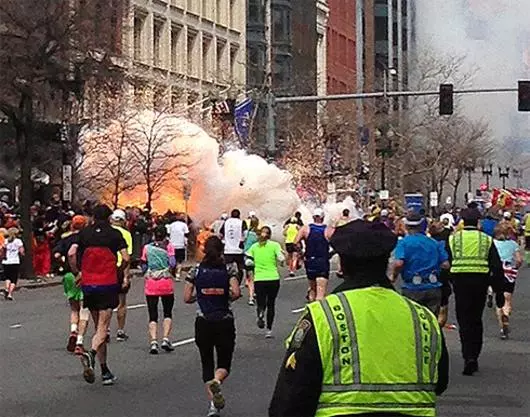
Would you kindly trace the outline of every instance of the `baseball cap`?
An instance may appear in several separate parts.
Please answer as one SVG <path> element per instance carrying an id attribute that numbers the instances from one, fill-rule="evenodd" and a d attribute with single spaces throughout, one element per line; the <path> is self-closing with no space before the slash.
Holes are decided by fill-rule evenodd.
<path id="1" fill-rule="evenodd" d="M 313 212 L 313 217 L 318 217 L 323 218 L 324 216 L 324 210 L 321 208 L 316 208 Z"/>
<path id="2" fill-rule="evenodd" d="M 513 217 L 512 216 L 511 212 L 507 211 L 505 211 L 503 215 L 504 219 L 509 220 Z"/>
<path id="3" fill-rule="evenodd" d="M 380 215 L 383 217 L 387 217 L 389 215 L 389 211 L 386 209 L 382 209 Z"/>
<path id="4" fill-rule="evenodd" d="M 405 220 L 405 225 L 408 226 L 417 226 L 421 225 L 424 220 L 424 219 L 420 214 L 414 213 L 412 213 L 408 215 Z"/>
<path id="5" fill-rule="evenodd" d="M 125 221 L 126 219 L 126 214 L 123 210 L 119 209 L 118 209 L 114 211 L 111 216 L 111 219 L 117 221 Z"/>

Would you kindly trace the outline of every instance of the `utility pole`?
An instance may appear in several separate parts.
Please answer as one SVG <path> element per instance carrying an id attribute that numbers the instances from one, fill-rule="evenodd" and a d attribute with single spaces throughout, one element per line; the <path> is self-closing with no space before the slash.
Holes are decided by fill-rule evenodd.
<path id="1" fill-rule="evenodd" d="M 265 74 L 266 78 L 265 82 L 266 92 L 267 119 L 266 128 L 266 139 L 267 151 L 270 156 L 274 156 L 276 148 L 275 110 L 274 112 L 275 98 L 272 89 L 273 66 L 272 25 L 272 0 L 264 0 L 265 18 L 265 36 L 266 46 L 265 69 Z"/>

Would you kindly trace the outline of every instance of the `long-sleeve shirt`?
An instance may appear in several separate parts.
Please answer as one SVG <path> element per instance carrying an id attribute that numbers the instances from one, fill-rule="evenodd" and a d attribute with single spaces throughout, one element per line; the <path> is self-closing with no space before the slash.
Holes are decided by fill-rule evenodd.
<path id="1" fill-rule="evenodd" d="M 281 367 L 269 411 L 269 417 L 314 417 L 316 412 L 320 396 L 323 377 L 322 364 L 316 334 L 311 316 L 307 314 L 303 319 L 308 320 L 311 324 L 300 346 L 292 347 L 288 349 Z M 435 391 L 437 395 L 442 394 L 447 388 L 449 376 L 449 358 L 445 342 L 442 335 L 442 354 L 438 366 L 438 380 Z M 347 280 L 332 292 L 336 293 L 361 288 L 369 286 L 351 280 Z M 397 413 L 371 413 L 345 417 L 360 417 L 364 416 L 375 417 L 401 417 L 406 415 Z M 296 351 L 296 364 L 295 368 L 286 366 L 290 357 Z"/>

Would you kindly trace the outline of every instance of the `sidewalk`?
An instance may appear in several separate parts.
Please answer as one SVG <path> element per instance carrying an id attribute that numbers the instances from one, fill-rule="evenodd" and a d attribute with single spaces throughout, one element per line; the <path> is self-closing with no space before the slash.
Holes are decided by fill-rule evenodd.
<path id="1" fill-rule="evenodd" d="M 17 286 L 17 290 L 22 289 L 31 289 L 44 288 L 58 286 L 62 285 L 62 276 L 56 275 L 50 278 L 19 279 Z M 192 268 L 196 262 L 188 261 L 183 264 L 183 271 L 185 272 Z M 130 273 L 134 276 L 140 276 L 141 274 L 140 269 L 133 269 Z"/>

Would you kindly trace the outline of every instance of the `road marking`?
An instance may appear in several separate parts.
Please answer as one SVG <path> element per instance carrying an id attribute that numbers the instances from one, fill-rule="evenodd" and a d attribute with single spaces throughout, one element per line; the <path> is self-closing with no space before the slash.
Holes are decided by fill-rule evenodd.
<path id="1" fill-rule="evenodd" d="M 303 308 L 300 308 L 292 310 L 292 313 L 295 314 L 299 313 L 305 310 L 305 307 L 301 307 Z"/>
<path id="2" fill-rule="evenodd" d="M 127 310 L 130 310 L 142 308 L 147 306 L 147 304 L 143 303 L 145 304 L 141 304 L 131 305 L 127 306 Z M 117 312 L 117 308 L 116 307 L 113 311 L 113 312 Z"/>
<path id="3" fill-rule="evenodd" d="M 9 328 L 14 329 L 20 328 L 23 326 L 20 324 L 12 324 L 14 325 L 10 325 Z"/>
<path id="4" fill-rule="evenodd" d="M 175 347 L 176 347 L 188 344 L 195 342 L 195 338 L 189 338 L 184 340 L 172 343 L 172 346 Z"/>

